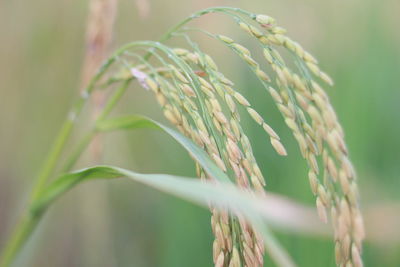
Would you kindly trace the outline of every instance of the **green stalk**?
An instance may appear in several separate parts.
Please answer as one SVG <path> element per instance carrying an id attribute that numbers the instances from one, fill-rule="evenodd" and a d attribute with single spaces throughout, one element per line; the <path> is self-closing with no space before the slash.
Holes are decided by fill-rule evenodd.
<path id="1" fill-rule="evenodd" d="M 41 169 L 37 178 L 31 194 L 30 203 L 32 203 L 39 198 L 41 192 L 45 186 L 54 170 L 62 152 L 72 131 L 76 117 L 80 114 L 87 100 L 94 89 L 96 83 L 106 71 L 111 64 L 115 61 L 115 57 L 111 57 L 109 60 L 107 60 L 92 79 L 70 112 L 59 133 Z M 31 214 L 28 208 L 27 214 L 22 217 L 17 224 L 8 241 L 2 251 L 0 258 L 0 267 L 6 267 L 10 265 L 35 228 L 40 219 L 42 214 Z"/>
<path id="2" fill-rule="evenodd" d="M 68 116 L 61 129 L 42 167 L 32 191 L 31 200 L 32 202 L 39 197 L 41 191 L 47 182 L 51 175 L 55 167 L 71 133 L 76 118 L 81 112 L 88 99 L 95 87 L 96 82 L 99 80 L 108 68 L 108 67 L 116 60 L 112 57 L 104 63 L 97 73 L 92 79 L 87 87 L 82 93 L 76 104 L 68 114 Z"/>
<path id="3" fill-rule="evenodd" d="M 236 12 L 254 19 L 256 15 L 254 14 L 239 8 L 225 7 L 210 7 L 212 8 L 207 8 L 196 12 L 192 14 L 192 15 L 181 21 L 177 24 L 169 29 L 159 40 L 159 42 L 164 42 L 170 39 L 173 35 L 173 34 L 179 30 L 185 25 L 191 21 L 204 15 L 211 13 L 221 13 L 230 15 L 230 12 Z M 149 51 L 144 57 L 145 60 L 149 60 L 152 55 L 151 51 Z"/>
<path id="4" fill-rule="evenodd" d="M 124 81 L 123 85 L 116 90 L 109 100 L 99 116 L 96 120 L 93 127 L 78 143 L 77 147 L 67 159 L 65 164 L 62 169 L 62 173 L 70 171 L 73 166 L 79 158 L 80 156 L 87 147 L 93 138 L 98 132 L 96 128 L 96 124 L 107 117 L 114 107 L 119 101 L 126 90 L 131 80 L 131 79 Z"/>
<path id="5" fill-rule="evenodd" d="M 13 261 L 16 255 L 30 235 L 40 219 L 40 217 L 36 216 L 34 217 L 29 214 L 21 219 L 14 230 L 13 234 L 9 241 L 6 244 L 4 249 L 2 253 L 0 264 L 1 267 L 8 267 Z"/>
<path id="6" fill-rule="evenodd" d="M 173 33 L 177 32 L 183 26 L 193 20 L 204 15 L 211 13 L 222 13 L 229 14 L 229 12 L 236 12 L 250 17 L 251 18 L 255 18 L 255 15 L 239 8 L 225 7 L 212 7 L 205 9 L 201 10 L 194 13 L 189 17 L 183 20 L 171 28 L 160 38 L 159 42 L 164 42 L 171 38 L 173 35 Z"/>

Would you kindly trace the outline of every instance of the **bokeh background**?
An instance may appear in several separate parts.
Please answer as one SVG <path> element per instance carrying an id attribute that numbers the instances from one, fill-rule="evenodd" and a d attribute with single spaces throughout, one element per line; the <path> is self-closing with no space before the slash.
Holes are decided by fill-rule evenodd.
<path id="1" fill-rule="evenodd" d="M 114 49 L 131 40 L 156 39 L 171 26 L 198 9 L 220 5 L 236 6 L 275 17 L 280 25 L 288 29 L 288 34 L 310 51 L 318 58 L 323 69 L 330 73 L 336 83 L 328 92 L 344 127 L 352 159 L 358 172 L 363 208 L 370 229 L 363 255 L 367 266 L 400 266 L 400 219 L 400 176 L 400 29 L 400 0 L 303 0 L 255 1 L 233 0 L 178 1 L 174 0 L 120 0 L 113 42 Z M 78 91 L 84 51 L 84 38 L 89 1 L 51 0 L 1 0 L 0 8 L 0 248 L 25 205 L 32 182 L 50 145 Z M 130 181 L 120 180 L 87 183 L 65 195 L 53 206 L 14 266 L 212 266 L 210 216 L 208 211 Z M 268 179 L 268 190 L 288 196 L 297 201 L 312 205 L 313 198 L 308 186 L 306 164 L 302 161 L 293 139 L 269 97 L 246 69 L 235 57 L 207 38 L 197 38 L 201 46 L 214 57 L 221 67 L 281 135 L 289 153 L 286 159 L 276 156 L 263 132 L 246 117 L 244 121 L 263 172 Z M 194 165 L 182 148 L 161 133 L 141 130 L 136 132 L 111 134 L 104 138 L 105 154 L 102 162 L 144 172 L 160 172 L 194 176 Z M 277 236 L 300 266 L 334 266 L 333 243 L 326 238 L 287 234 L 277 231 Z M 137 86 L 132 86 L 116 113 L 141 113 L 163 121 L 161 113 L 152 96 Z M 199 20 L 196 25 L 226 34 L 251 47 L 250 43 L 230 20 L 214 14 Z M 77 167 L 89 166 L 92 162 L 84 157 Z"/>

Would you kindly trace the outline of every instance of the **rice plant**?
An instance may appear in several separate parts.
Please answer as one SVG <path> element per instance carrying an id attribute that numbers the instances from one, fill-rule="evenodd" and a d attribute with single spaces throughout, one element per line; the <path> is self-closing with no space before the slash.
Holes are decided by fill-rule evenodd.
<path id="1" fill-rule="evenodd" d="M 267 122 L 272 118 L 263 118 L 243 95 L 232 80 L 221 72 L 216 61 L 192 39 L 192 33 L 196 32 L 221 43 L 244 63 L 272 98 L 297 142 L 301 153 L 309 167 L 308 179 L 315 198 L 317 212 L 322 222 L 332 222 L 336 261 L 338 266 L 362 266 L 361 252 L 364 235 L 362 218 L 359 208 L 356 175 L 348 156 L 348 152 L 344 139 L 344 133 L 322 84 L 333 86 L 333 80 L 318 67 L 318 61 L 299 44 L 286 35 L 286 30 L 278 25 L 273 17 L 228 7 L 214 7 L 197 12 L 170 29 L 159 41 L 135 41 L 122 47 L 112 54 L 90 80 L 69 113 L 52 147 L 32 190 L 29 206 L 3 251 L 0 266 L 10 266 L 48 208 L 57 198 L 68 190 L 86 180 L 105 178 L 127 177 L 210 208 L 212 215 L 211 225 L 215 238 L 212 249 L 214 265 L 220 267 L 263 266 L 264 252 L 279 266 L 295 266 L 294 262 L 273 236 L 267 227 L 260 205 L 264 204 L 266 181 L 253 153 L 252 143 L 241 123 L 240 110 L 244 110 L 249 117 L 265 131 L 265 137 L 270 139 L 270 149 L 282 156 L 288 154 L 278 134 Z M 150 128 L 166 132 L 185 148 L 196 163 L 196 172 L 200 180 L 161 174 L 142 174 L 111 166 L 97 166 L 77 171 L 71 171 L 92 140 L 100 133 L 140 128 Z M 131 85 L 138 86 L 153 93 L 165 117 L 178 131 L 153 120 L 139 115 L 129 114 L 113 117 L 108 116 Z M 229 17 L 239 30 L 244 31 L 258 46 L 264 57 L 256 59 L 255 53 L 230 37 L 189 26 L 191 21 L 210 13 Z M 105 106 L 99 111 L 92 128 L 81 140 L 75 143 L 74 150 L 62 161 L 61 156 L 84 106 L 93 93 L 100 89 L 112 91 Z M 170 47 L 167 42 L 173 38 L 179 38 L 185 41 L 185 47 Z M 60 167 L 62 173 L 55 172 L 56 167 Z M 269 72 L 263 69 L 268 64 Z"/>

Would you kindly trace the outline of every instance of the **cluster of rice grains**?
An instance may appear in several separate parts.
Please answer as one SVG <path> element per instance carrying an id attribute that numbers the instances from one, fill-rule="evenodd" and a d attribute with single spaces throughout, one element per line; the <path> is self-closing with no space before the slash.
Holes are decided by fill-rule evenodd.
<path id="1" fill-rule="evenodd" d="M 241 126 L 238 109 L 243 108 L 268 134 L 273 148 L 281 155 L 286 155 L 286 151 L 277 134 L 265 121 L 244 96 L 237 91 L 233 82 L 223 75 L 212 58 L 200 50 L 187 36 L 188 29 L 181 27 L 191 20 L 207 13 L 219 12 L 232 17 L 244 31 L 256 39 L 263 49 L 264 56 L 272 71 L 271 78 L 261 68 L 248 49 L 226 36 L 212 34 L 204 31 L 207 35 L 220 41 L 234 52 L 248 65 L 271 95 L 298 143 L 302 154 L 309 166 L 309 179 L 312 191 L 315 195 L 318 213 L 323 221 L 327 222 L 330 215 L 334 229 L 336 252 L 336 259 L 338 266 L 363 266 L 360 254 L 364 235 L 363 224 L 357 201 L 357 189 L 355 173 L 348 157 L 342 129 L 326 94 L 322 88 L 312 77 L 313 75 L 332 86 L 332 81 L 329 76 L 320 70 L 314 57 L 307 52 L 296 42 L 287 37 L 283 28 L 276 26 L 274 19 L 265 15 L 255 15 L 242 10 L 230 8 L 211 8 L 197 13 L 169 32 L 167 38 L 178 34 L 186 37 L 190 49 L 172 48 L 156 43 L 161 49 L 151 49 L 149 53 L 157 59 L 157 65 L 146 60 L 130 63 L 132 75 L 147 89 L 153 91 L 163 111 L 166 118 L 207 152 L 217 165 L 243 189 L 253 191 L 257 194 L 264 194 L 265 181 L 252 151 L 250 142 Z M 212 209 L 212 228 L 216 238 L 213 245 L 214 260 L 215 266 L 263 266 L 264 243 L 244 220 L 231 216 L 227 213 Z M 288 68 L 277 50 L 279 47 L 290 52 L 294 59 L 297 67 L 295 71 Z M 197 174 L 204 179 L 208 176 L 201 167 L 197 166 Z M 163 52 L 167 56 L 161 56 L 159 52 Z"/>

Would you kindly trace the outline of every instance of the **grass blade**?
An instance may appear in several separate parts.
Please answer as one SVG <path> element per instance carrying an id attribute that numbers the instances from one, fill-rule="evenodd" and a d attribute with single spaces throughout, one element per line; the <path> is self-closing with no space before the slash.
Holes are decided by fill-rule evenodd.
<path id="1" fill-rule="evenodd" d="M 230 182 L 230 180 L 226 174 L 219 168 L 217 167 L 204 150 L 199 147 L 189 139 L 180 133 L 158 122 L 140 115 L 128 115 L 119 117 L 102 120 L 98 122 L 96 126 L 99 131 L 111 131 L 115 130 L 138 129 L 144 128 L 157 129 L 163 130 L 164 132 L 168 134 L 172 137 L 188 151 L 191 155 L 204 169 L 210 176 L 216 180 L 223 182 Z"/>
<path id="2" fill-rule="evenodd" d="M 290 267 L 295 265 L 288 254 L 280 245 L 266 226 L 260 211 L 261 204 L 254 195 L 239 189 L 232 184 L 220 183 L 214 183 L 211 181 L 202 181 L 198 179 L 162 174 L 143 174 L 116 167 L 108 166 L 97 166 L 66 174 L 62 176 L 43 190 L 41 196 L 32 206 L 31 211 L 34 215 L 39 214 L 45 210 L 51 203 L 65 192 L 81 182 L 94 179 L 113 179 L 119 177 L 126 177 L 149 186 L 205 207 L 212 205 L 219 209 L 228 210 L 240 216 L 244 216 L 263 237 L 265 243 L 266 249 L 278 266 Z"/>

